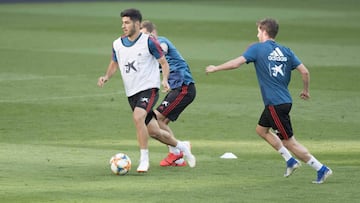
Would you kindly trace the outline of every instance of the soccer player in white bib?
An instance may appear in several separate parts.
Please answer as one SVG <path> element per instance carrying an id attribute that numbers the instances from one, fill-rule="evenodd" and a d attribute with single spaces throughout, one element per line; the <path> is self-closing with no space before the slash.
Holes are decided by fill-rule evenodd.
<path id="1" fill-rule="evenodd" d="M 98 86 L 103 87 L 104 85 L 118 69 L 120 70 L 125 89 L 126 96 L 133 112 L 132 118 L 136 128 L 137 138 L 140 150 L 140 162 L 136 172 L 140 173 L 147 172 L 150 166 L 149 160 L 148 139 L 149 135 L 163 143 L 176 148 L 183 152 L 190 167 L 195 167 L 196 163 L 196 159 L 192 154 L 188 142 L 178 141 L 167 132 L 159 127 L 153 108 L 159 98 L 160 80 L 165 92 L 169 90 L 168 78 L 169 76 L 169 66 L 162 52 L 158 41 L 152 36 L 140 32 L 140 28 L 142 16 L 139 10 L 135 9 L 126 9 L 120 13 L 122 21 L 123 36 L 120 37 L 113 42 L 113 53 L 105 75 L 98 78 Z M 162 82 L 160 77 L 159 64 L 162 66 Z"/>
<path id="2" fill-rule="evenodd" d="M 211 73 L 223 70 L 228 70 L 237 68 L 246 63 L 254 63 L 257 77 L 265 107 L 261 115 L 256 128 L 256 133 L 269 143 L 272 147 L 278 151 L 285 160 L 287 165 L 284 176 L 289 177 L 296 169 L 300 167 L 300 162 L 293 157 L 289 150 L 298 158 L 302 161 L 306 163 L 317 171 L 317 178 L 312 182 L 319 184 L 324 182 L 328 176 L 332 175 L 332 170 L 328 167 L 320 162 L 302 145 L 295 139 L 292 128 L 289 115 L 292 105 L 292 99 L 289 92 L 288 87 L 291 77 L 291 71 L 296 70 L 301 74 L 303 85 L 303 89 L 300 94 L 300 98 L 305 100 L 310 98 L 309 89 L 310 78 L 308 69 L 304 66 L 295 54 L 288 48 L 274 41 L 280 27 L 275 19 L 267 18 L 257 22 L 258 35 L 259 42 L 252 45 L 240 56 L 217 66 L 211 65 L 206 68 L 206 73 Z"/>

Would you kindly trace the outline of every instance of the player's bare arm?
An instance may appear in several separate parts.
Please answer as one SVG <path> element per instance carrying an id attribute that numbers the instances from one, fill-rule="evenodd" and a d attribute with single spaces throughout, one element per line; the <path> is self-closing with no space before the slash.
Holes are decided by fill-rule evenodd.
<path id="1" fill-rule="evenodd" d="M 211 65 L 207 66 L 206 69 L 206 74 L 224 70 L 228 70 L 235 69 L 239 67 L 243 64 L 246 63 L 246 59 L 242 56 L 239 57 L 234 59 L 233 59 L 222 64 L 217 66 Z"/>
<path id="2" fill-rule="evenodd" d="M 100 77 L 97 84 L 99 87 L 103 87 L 106 82 L 111 78 L 113 74 L 117 71 L 118 67 L 118 63 L 112 60 L 111 60 L 109 64 L 108 68 L 105 75 Z"/>
<path id="3" fill-rule="evenodd" d="M 310 78 L 310 74 L 307 68 L 302 64 L 300 64 L 297 68 L 297 69 L 300 73 L 302 77 L 303 85 L 303 89 L 301 93 L 300 94 L 300 98 L 306 100 L 310 98 L 309 89 Z"/>
<path id="4" fill-rule="evenodd" d="M 162 91 L 168 92 L 170 89 L 170 87 L 168 83 L 168 79 L 170 70 L 169 65 L 164 55 L 162 57 L 158 59 L 159 64 L 160 63 L 162 70 L 162 83 L 164 90 Z"/>

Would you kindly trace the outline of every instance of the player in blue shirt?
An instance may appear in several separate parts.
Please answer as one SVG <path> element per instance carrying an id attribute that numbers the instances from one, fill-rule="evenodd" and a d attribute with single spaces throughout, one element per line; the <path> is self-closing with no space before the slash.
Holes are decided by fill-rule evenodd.
<path id="1" fill-rule="evenodd" d="M 195 99 L 196 93 L 195 83 L 187 63 L 170 40 L 162 36 L 158 36 L 155 24 L 149 21 L 143 21 L 141 25 L 141 31 L 153 35 L 159 42 L 166 59 L 169 63 L 170 71 L 168 81 L 171 90 L 170 90 L 161 103 L 154 111 L 157 117 L 159 125 L 161 128 L 167 131 L 174 137 L 174 135 L 169 125 L 170 121 L 174 122 L 190 103 Z M 183 159 L 183 155 L 176 147 L 169 146 L 169 151 L 168 156 L 163 159 L 160 163 L 160 166 L 185 166 L 186 164 Z"/>
<path id="2" fill-rule="evenodd" d="M 296 169 L 300 167 L 300 162 L 291 155 L 290 151 L 298 158 L 312 167 L 317 171 L 317 179 L 312 183 L 323 183 L 332 173 L 331 169 L 318 161 L 308 150 L 295 139 L 292 128 L 289 114 L 292 106 L 292 99 L 288 89 L 288 85 L 291 78 L 291 71 L 295 69 L 301 73 L 303 84 L 303 89 L 300 95 L 301 99 L 306 100 L 310 98 L 309 89 L 310 78 L 308 69 L 304 66 L 298 58 L 290 49 L 275 42 L 275 38 L 278 32 L 279 26 L 276 20 L 270 18 L 266 18 L 257 22 L 258 35 L 259 42 L 252 45 L 243 53 L 243 55 L 217 66 L 211 65 L 206 68 L 206 73 L 212 73 L 217 71 L 234 69 L 239 67 L 245 63 L 254 63 L 257 77 L 265 107 L 260 117 L 256 130 L 257 134 L 265 140 L 275 149 L 280 153 L 287 163 L 286 170 L 284 176 L 289 177 Z"/>

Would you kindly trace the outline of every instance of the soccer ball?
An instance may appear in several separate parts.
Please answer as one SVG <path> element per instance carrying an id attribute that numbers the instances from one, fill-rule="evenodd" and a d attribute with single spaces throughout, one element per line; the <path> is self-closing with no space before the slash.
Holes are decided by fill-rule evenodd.
<path id="1" fill-rule="evenodd" d="M 111 170 L 114 174 L 119 175 L 124 175 L 128 173 L 130 171 L 131 167 L 131 160 L 129 156 L 124 153 L 118 153 L 111 157 L 110 162 L 109 160 Z"/>

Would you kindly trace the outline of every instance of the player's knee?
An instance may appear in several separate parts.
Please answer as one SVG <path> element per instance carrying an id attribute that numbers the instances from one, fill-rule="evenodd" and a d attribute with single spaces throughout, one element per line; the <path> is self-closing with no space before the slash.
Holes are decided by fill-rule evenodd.
<path id="1" fill-rule="evenodd" d="M 265 130 L 267 129 L 259 125 L 258 124 L 255 130 L 258 135 L 262 137 L 265 137 L 267 131 Z"/>
<path id="2" fill-rule="evenodd" d="M 155 119 L 151 119 L 147 125 L 147 127 L 149 135 L 150 136 L 155 139 L 157 139 L 161 137 L 163 133 L 158 124 L 156 120 Z"/>
<path id="3" fill-rule="evenodd" d="M 153 111 L 155 116 L 157 117 L 155 118 L 159 121 L 157 122 L 162 122 L 167 118 L 165 116 L 161 114 L 158 110 L 155 110 Z"/>
<path id="4" fill-rule="evenodd" d="M 133 119 L 136 124 L 141 124 L 145 122 L 146 115 L 146 111 L 145 110 L 141 110 L 135 109 L 133 113 Z"/>

